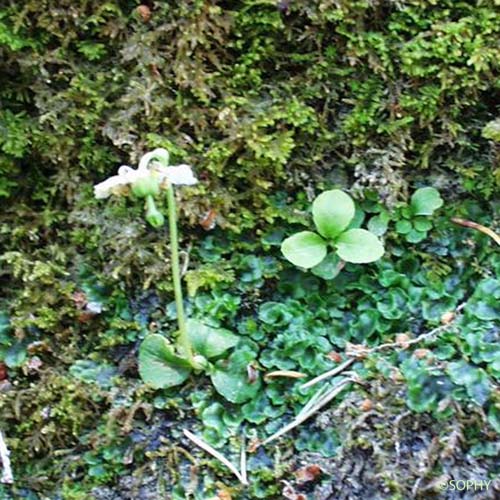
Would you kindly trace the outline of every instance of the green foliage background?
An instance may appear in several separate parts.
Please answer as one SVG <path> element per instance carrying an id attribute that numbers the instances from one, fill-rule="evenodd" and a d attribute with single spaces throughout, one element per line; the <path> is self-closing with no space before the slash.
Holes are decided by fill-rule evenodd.
<path id="1" fill-rule="evenodd" d="M 304 221 L 305 197 L 332 186 L 350 187 L 372 207 L 378 203 L 393 214 L 421 183 L 438 187 L 448 204 L 468 200 L 461 213 L 488 224 L 500 178 L 498 127 L 500 9 L 498 0 L 319 0 L 149 1 L 150 19 L 140 16 L 137 1 L 57 0 L 0 0 L 0 262 L 1 310 L 9 317 L 19 350 L 11 352 L 12 366 L 20 366 L 28 343 L 45 364 L 40 383 L 34 385 L 29 370 L 22 374 L 23 393 L 3 406 L 16 453 L 39 457 L 53 448 L 71 448 L 91 425 L 98 406 L 109 410 L 96 436 L 84 444 L 89 448 L 105 447 L 106 463 L 116 467 L 112 475 L 92 453 L 84 459 L 101 483 L 121 472 L 119 436 L 120 404 L 141 408 L 144 388 L 126 385 L 122 401 L 104 384 L 96 393 L 74 383 L 67 370 L 82 353 L 107 353 L 134 342 L 148 329 L 141 315 L 151 297 L 142 290 L 153 289 L 168 298 L 170 287 L 167 251 L 161 236 L 144 225 L 140 208 L 122 200 L 99 204 L 92 198 L 92 185 L 114 173 L 121 163 L 134 165 L 145 150 L 166 146 L 176 163 L 192 163 L 202 183 L 182 195 L 184 246 L 203 244 L 195 259 L 201 266 L 186 275 L 190 290 L 240 282 L 246 285 L 233 296 L 217 289 L 192 307 L 228 322 L 246 300 L 254 310 L 260 303 L 265 280 L 276 279 L 275 262 L 242 254 L 256 252 L 255 236 L 275 247 L 271 229 Z M 435 376 L 421 363 L 406 361 L 411 403 L 416 410 L 431 410 L 438 404 L 434 394 L 420 401 L 421 379 Z M 82 290 L 106 304 L 109 320 L 96 324 L 79 322 L 72 293 Z M 492 261 L 483 247 L 472 255 L 462 252 L 474 264 L 459 274 L 470 289 L 491 275 Z M 208 209 L 214 210 L 236 256 L 217 259 L 225 245 L 206 237 L 198 222 Z M 437 281 L 450 270 L 444 243 L 437 244 L 443 253 L 437 258 L 422 254 L 407 269 L 427 268 L 429 281 Z M 41 492 L 48 464 L 26 464 L 31 489 Z M 460 377 L 465 367 L 453 364 L 452 376 L 467 388 L 484 380 L 483 370 Z M 281 336 L 262 358 L 268 367 L 288 365 L 278 358 Z M 48 476 L 83 475 L 80 469 L 61 460 Z M 461 231 L 452 234 L 443 222 L 439 233 L 453 247 L 464 238 Z M 393 292 L 382 310 L 397 315 L 401 293 Z M 442 313 L 460 299 L 437 285 L 444 302 Z M 39 410 L 50 406 L 57 423 L 48 428 Z M 284 331 L 301 350 L 308 341 L 295 331 Z M 69 488 L 63 498 L 79 500 L 88 493 Z M 313 305 L 291 303 L 290 309 L 307 311 Z M 358 320 L 370 331 L 372 316 Z M 473 352 L 482 350 L 469 338 L 466 343 Z M 427 319 L 435 322 L 439 313 L 429 312 Z M 128 307 L 131 294 L 140 306 Z M 19 409 L 33 417 L 24 421 Z M 266 319 L 270 305 L 259 313 Z M 317 370 L 328 367 L 318 360 Z"/>

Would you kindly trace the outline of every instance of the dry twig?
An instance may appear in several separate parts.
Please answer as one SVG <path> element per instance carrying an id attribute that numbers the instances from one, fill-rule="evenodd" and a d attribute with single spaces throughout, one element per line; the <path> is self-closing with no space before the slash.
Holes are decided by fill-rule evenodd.
<path id="1" fill-rule="evenodd" d="M 357 378 L 352 377 L 343 379 L 329 390 L 325 392 L 325 387 L 320 388 L 294 419 L 294 420 L 263 441 L 260 445 L 262 446 L 267 444 L 288 432 L 304 422 L 326 405 L 340 393 L 347 384 L 359 382 Z"/>
<path id="2" fill-rule="evenodd" d="M 355 346 L 358 348 L 354 351 L 346 351 L 346 355 L 356 357 L 365 356 L 382 350 L 394 348 L 406 348 L 411 345 L 427 340 L 440 333 L 449 329 L 454 324 L 454 320 L 450 322 L 439 326 L 430 331 L 420 335 L 413 339 L 409 339 L 402 342 L 394 342 L 381 344 L 370 349 L 359 346 Z M 463 303 L 456 308 L 455 312 L 459 312 L 467 305 Z"/>
<path id="3" fill-rule="evenodd" d="M 276 370 L 278 371 L 269 372 L 264 375 L 264 378 L 266 381 L 273 378 L 281 377 L 297 379 L 306 377 L 307 375 L 303 373 L 297 371 L 287 370 Z"/>
<path id="4" fill-rule="evenodd" d="M 247 471 L 246 450 L 246 441 L 245 434 L 243 434 L 242 439 L 241 449 L 240 462 L 240 468 L 242 480 L 242 484 L 248 484 Z"/>
<path id="5" fill-rule="evenodd" d="M 186 429 L 183 430 L 185 436 L 191 440 L 195 444 L 211 455 L 225 465 L 238 479 L 243 485 L 248 485 L 246 474 L 246 456 L 244 450 L 242 453 L 241 460 L 241 464 L 245 467 L 244 472 L 240 472 L 234 465 L 219 452 L 210 445 Z"/>
<path id="6" fill-rule="evenodd" d="M 489 228 L 480 224 L 467 220 L 455 217 L 451 218 L 452 223 L 453 222 L 464 227 L 471 228 L 479 231 L 487 235 L 495 241 L 500 246 L 500 236 L 493 231 Z"/>
<path id="7" fill-rule="evenodd" d="M 340 373 L 345 369 L 350 366 L 355 362 L 355 359 L 350 359 L 333 369 L 326 372 L 303 384 L 300 388 L 306 388 L 310 387 L 323 380 L 327 378 L 332 377 Z"/>

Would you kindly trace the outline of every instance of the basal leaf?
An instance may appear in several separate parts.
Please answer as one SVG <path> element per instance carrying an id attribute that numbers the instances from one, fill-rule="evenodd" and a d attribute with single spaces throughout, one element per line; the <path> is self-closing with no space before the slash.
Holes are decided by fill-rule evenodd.
<path id="1" fill-rule="evenodd" d="M 315 199 L 312 207 L 313 219 L 319 233 L 326 238 L 332 239 L 345 230 L 355 215 L 355 206 L 353 201 L 347 193 L 337 189 L 324 192 Z"/>
<path id="2" fill-rule="evenodd" d="M 172 347 L 162 335 L 156 334 L 152 334 L 147 336 L 141 344 L 139 352 L 139 372 L 143 381 L 157 389 L 162 388 L 167 388 L 179 385 L 187 379 L 190 373 L 191 369 L 188 361 L 174 354 Z"/>
<path id="3" fill-rule="evenodd" d="M 189 336 L 192 342 L 194 350 L 198 353 L 209 359 L 220 355 L 229 349 L 233 347 L 239 342 L 239 338 L 230 331 L 222 328 L 214 328 L 194 319 L 189 319 L 186 324 Z"/>
<path id="4" fill-rule="evenodd" d="M 336 241 L 337 253 L 339 257 L 347 262 L 356 263 L 367 263 L 375 261 L 382 257 L 384 252 L 384 248 L 380 240 L 372 233 L 363 229 L 351 229 L 341 234 Z"/>
<path id="5" fill-rule="evenodd" d="M 310 231 L 302 231 L 284 240 L 281 247 L 282 254 L 294 265 L 308 269 L 320 263 L 326 255 L 327 251 L 327 246 L 325 241 L 318 235 Z"/>

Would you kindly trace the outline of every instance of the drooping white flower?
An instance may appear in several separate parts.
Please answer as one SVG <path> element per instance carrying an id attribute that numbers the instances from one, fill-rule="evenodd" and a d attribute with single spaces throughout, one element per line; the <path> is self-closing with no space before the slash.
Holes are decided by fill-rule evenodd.
<path id="1" fill-rule="evenodd" d="M 167 166 L 169 158 L 169 152 L 162 148 L 158 148 L 146 154 L 141 158 L 137 170 L 125 165 L 120 167 L 117 174 L 94 186 L 94 193 L 96 198 L 101 199 L 107 198 L 112 194 L 126 194 L 130 189 L 140 196 L 144 196 L 148 194 L 156 194 L 160 188 L 166 188 L 169 184 L 178 185 L 193 185 L 198 182 L 189 165 Z"/>
<path id="2" fill-rule="evenodd" d="M 164 165 L 168 165 L 169 161 L 169 154 L 167 150 L 163 148 L 157 148 L 143 155 L 139 163 L 138 169 L 140 170 L 147 169 L 151 161 L 154 160 Z"/>
<path id="3" fill-rule="evenodd" d="M 162 166 L 157 167 L 159 173 L 162 179 L 162 182 L 167 182 L 176 185 L 195 185 L 198 181 L 194 175 L 190 166 L 186 164 L 181 165 L 165 167 Z"/>
<path id="4" fill-rule="evenodd" d="M 128 176 L 124 174 L 122 169 L 127 166 L 120 167 L 118 175 L 115 175 L 110 177 L 104 181 L 94 186 L 94 192 L 95 198 L 99 199 L 103 199 L 107 198 L 112 194 L 121 194 L 127 187 L 130 183 Z"/>

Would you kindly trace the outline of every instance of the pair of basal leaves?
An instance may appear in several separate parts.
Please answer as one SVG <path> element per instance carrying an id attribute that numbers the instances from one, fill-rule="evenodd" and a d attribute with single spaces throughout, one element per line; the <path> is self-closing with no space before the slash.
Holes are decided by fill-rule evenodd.
<path id="1" fill-rule="evenodd" d="M 235 403 L 242 403 L 254 397 L 260 388 L 260 379 L 249 384 L 247 374 L 247 368 L 254 358 L 254 354 L 245 349 L 236 350 L 225 360 L 226 352 L 239 343 L 240 337 L 226 329 L 213 327 L 194 319 L 188 319 L 186 323 L 187 331 L 195 354 L 206 359 L 206 365 L 202 371 L 209 375 L 216 390 L 229 401 Z M 165 389 L 180 385 L 189 377 L 193 370 L 188 360 L 176 353 L 174 346 L 161 334 L 149 334 L 142 342 L 139 353 L 139 370 L 142 379 L 154 388 L 159 389 Z"/>
<path id="2" fill-rule="evenodd" d="M 301 231 L 285 239 L 282 243 L 281 249 L 283 254 L 290 262 L 299 267 L 307 269 L 321 269 L 327 262 L 342 261 L 361 264 L 373 262 L 381 258 L 384 252 L 383 244 L 376 235 L 367 230 L 358 228 L 348 228 L 355 216 L 355 205 L 352 199 L 341 190 L 336 189 L 324 192 L 315 199 L 312 206 L 312 215 L 317 232 L 309 231 Z"/>

